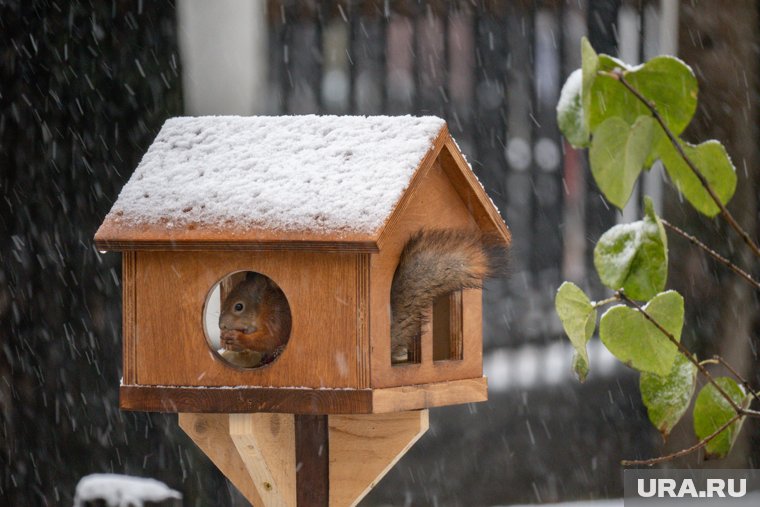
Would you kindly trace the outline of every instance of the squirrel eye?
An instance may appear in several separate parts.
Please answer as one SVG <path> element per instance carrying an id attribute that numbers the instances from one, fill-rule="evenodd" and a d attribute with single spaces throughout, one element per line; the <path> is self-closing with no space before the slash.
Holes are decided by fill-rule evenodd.
<path id="1" fill-rule="evenodd" d="M 244 307 L 243 303 L 239 302 L 234 305 L 234 310 L 240 312 L 238 311 L 242 311 Z"/>

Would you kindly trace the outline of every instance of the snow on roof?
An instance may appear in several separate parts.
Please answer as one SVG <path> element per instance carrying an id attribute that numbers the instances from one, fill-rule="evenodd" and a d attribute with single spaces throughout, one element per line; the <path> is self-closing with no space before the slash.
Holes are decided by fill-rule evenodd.
<path id="1" fill-rule="evenodd" d="M 381 227 L 408 186 L 417 167 L 446 122 L 438 117 L 386 116 L 307 116 L 242 117 L 230 116 L 198 117 L 180 117 L 167 120 L 110 211 L 121 222 L 131 224 L 160 224 L 169 228 L 180 228 L 190 224 L 223 228 L 291 230 L 295 231 L 372 233 Z"/>

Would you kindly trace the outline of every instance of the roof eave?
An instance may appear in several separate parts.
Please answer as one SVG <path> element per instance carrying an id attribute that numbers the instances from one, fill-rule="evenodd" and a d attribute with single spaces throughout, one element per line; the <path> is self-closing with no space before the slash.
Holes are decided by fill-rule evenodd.
<path id="1" fill-rule="evenodd" d="M 104 251 L 192 251 L 225 250 L 229 251 L 252 250 L 282 250 L 327 251 L 370 253 L 380 251 L 374 235 L 351 233 L 320 233 L 297 231 L 248 230 L 221 229 L 215 230 L 184 229 L 168 230 L 162 226 L 136 225 L 125 226 L 107 217 L 95 235 L 94 240 L 97 250 Z"/>
<path id="2" fill-rule="evenodd" d="M 377 239 L 377 243 L 381 249 L 385 238 L 395 227 L 395 223 L 400 219 L 407 204 L 413 198 L 415 192 L 428 170 L 432 167 L 436 160 L 440 161 L 442 168 L 450 182 L 464 202 L 468 204 L 469 210 L 481 230 L 493 237 L 497 242 L 507 247 L 511 244 L 511 234 L 505 222 L 466 161 L 450 134 L 446 125 L 444 125 L 435 140 L 432 146 L 420 163 L 411 180 L 409 185 L 380 230 Z"/>

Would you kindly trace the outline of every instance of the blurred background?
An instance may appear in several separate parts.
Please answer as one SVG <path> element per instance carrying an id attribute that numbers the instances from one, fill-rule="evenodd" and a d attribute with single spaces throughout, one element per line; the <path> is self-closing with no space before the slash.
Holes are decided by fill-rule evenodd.
<path id="1" fill-rule="evenodd" d="M 585 504 L 622 496 L 621 460 L 672 451 L 695 441 L 690 421 L 683 421 L 665 446 L 649 423 L 638 393 L 638 375 L 615 362 L 594 338 L 590 345 L 592 374 L 582 386 L 570 374 L 571 353 L 553 309 L 554 292 L 563 279 L 573 280 L 599 298 L 605 297 L 590 261 L 595 240 L 611 225 L 639 217 L 641 197 L 647 193 L 670 221 L 702 236 L 717 249 L 757 274 L 758 270 L 731 234 L 685 207 L 657 167 L 644 176 L 631 204 L 621 213 L 610 208 L 591 182 L 585 154 L 564 145 L 556 126 L 555 107 L 564 78 L 580 65 L 580 36 L 587 35 L 595 49 L 635 64 L 661 53 L 677 54 L 694 68 L 700 82 L 700 108 L 686 138 L 716 138 L 725 143 L 738 169 L 740 184 L 730 208 L 748 230 L 758 232 L 758 74 L 760 30 L 757 1 L 486 0 L 392 1 L 372 0 L 286 1 L 0 0 L 0 466 L 0 505 L 70 505 L 76 482 L 85 474 L 104 471 L 154 477 L 185 493 L 184 506 L 245 505 L 243 500 L 177 426 L 176 415 L 119 412 L 118 403 L 121 355 L 120 255 L 97 253 L 91 240 L 96 229 L 167 116 L 213 114 L 432 114 L 446 118 L 450 129 L 510 227 L 514 240 L 510 278 L 488 284 L 485 303 L 484 364 L 491 390 L 488 403 L 431 410 L 431 430 L 360 505 L 483 506 L 581 501 Z M 687 302 L 686 343 L 703 357 L 719 352 L 759 385 L 757 295 L 677 238 L 672 238 L 669 286 L 683 292 Z M 760 466 L 758 422 L 749 421 L 732 455 L 726 461 L 705 464 L 696 455 L 668 466 L 755 468 Z"/>

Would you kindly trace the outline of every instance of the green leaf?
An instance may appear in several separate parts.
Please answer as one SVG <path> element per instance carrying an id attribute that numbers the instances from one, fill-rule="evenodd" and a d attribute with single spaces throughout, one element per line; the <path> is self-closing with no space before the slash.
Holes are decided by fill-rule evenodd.
<path id="1" fill-rule="evenodd" d="M 729 421 L 735 414 L 733 407 L 729 403 L 712 384 L 707 384 L 701 391 L 697 397 L 694 408 L 694 430 L 700 440 L 712 434 Z M 742 417 L 730 425 L 722 432 L 708 443 L 705 448 L 706 457 L 712 457 L 723 458 L 729 453 L 740 431 L 744 418 Z M 738 405 L 745 408 L 749 405 L 750 397 L 731 377 L 719 377 L 714 380 L 734 401 Z"/>
<path id="2" fill-rule="evenodd" d="M 591 91 L 597 76 L 599 63 L 599 59 L 597 54 L 586 37 L 582 37 L 581 41 L 582 79 L 582 85 L 581 89 L 582 95 L 581 101 L 582 105 L 583 123 L 589 130 L 591 98 Z"/>
<path id="3" fill-rule="evenodd" d="M 555 306 L 563 327 L 575 349 L 573 361 L 573 370 L 580 381 L 584 382 L 589 370 L 589 363 L 586 345 L 593 334 L 596 323 L 597 312 L 584 292 L 572 282 L 564 282 L 557 291 L 555 302 Z"/>
<path id="4" fill-rule="evenodd" d="M 582 94 L 582 69 L 576 69 L 568 78 L 562 88 L 559 101 L 557 105 L 557 117 L 558 125 L 562 133 L 571 145 L 576 148 L 580 148 L 588 146 L 590 137 L 588 128 L 583 113 L 581 96 Z"/>
<path id="5" fill-rule="evenodd" d="M 606 55 L 598 55 L 597 71 L 611 71 L 617 68 L 623 70 L 625 79 L 647 99 L 654 104 L 666 124 L 676 135 L 680 134 L 689 123 L 696 109 L 698 88 L 697 81 L 691 69 L 679 59 L 671 56 L 656 57 L 644 64 L 635 68 L 630 68 L 621 62 Z M 588 107 L 587 122 L 592 133 L 595 133 L 597 127 L 610 117 L 620 117 L 631 125 L 642 115 L 652 116 L 649 108 L 630 92 L 615 77 L 597 74 L 588 93 L 589 97 L 584 103 L 584 108 Z"/>
<path id="6" fill-rule="evenodd" d="M 651 148 L 653 133 L 657 127 L 654 119 L 649 116 L 641 116 L 631 125 L 619 117 L 612 117 L 605 120 L 595 131 L 589 154 L 592 173 L 597 184 L 604 195 L 612 204 L 622 209 L 628 201 L 638 177 L 643 167 Z"/>
<path id="7" fill-rule="evenodd" d="M 603 284 L 613 290 L 623 289 L 629 297 L 639 300 L 648 300 L 664 289 L 666 283 L 668 266 L 667 247 L 667 237 L 660 219 L 656 216 L 651 200 L 647 197 L 644 204 L 645 214 L 643 220 L 614 226 L 602 235 L 594 250 L 594 264 Z"/>
<path id="8" fill-rule="evenodd" d="M 678 423 L 688 408 L 695 389 L 697 368 L 687 357 L 678 353 L 670 372 L 665 376 L 645 372 L 640 375 L 640 387 L 642 399 L 647 409 L 649 419 L 666 440 L 674 426 Z"/>
<path id="9" fill-rule="evenodd" d="M 683 142 L 682 146 L 686 154 L 704 176 L 722 203 L 727 204 L 733 196 L 736 188 L 737 178 L 734 166 L 723 145 L 717 141 L 711 139 L 696 146 Z M 659 144 L 660 157 L 670 177 L 689 202 L 702 214 L 712 217 L 720 211 L 718 207 L 672 144 L 668 142 Z"/>
<path id="10" fill-rule="evenodd" d="M 637 310 L 622 305 L 618 305 L 609 309 L 601 318 L 599 332 L 601 340 L 610 352 L 622 362 L 640 371 L 653 373 L 664 376 L 670 372 L 678 352 L 676 346 L 653 324 Z M 668 291 L 656 295 L 643 309 L 678 341 L 680 340 L 684 314 L 683 298 L 676 291 Z"/>

